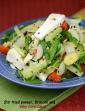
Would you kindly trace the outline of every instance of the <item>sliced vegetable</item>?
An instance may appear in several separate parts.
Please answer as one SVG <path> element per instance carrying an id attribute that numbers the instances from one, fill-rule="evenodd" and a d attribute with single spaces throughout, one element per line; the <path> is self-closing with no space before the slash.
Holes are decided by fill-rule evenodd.
<path id="1" fill-rule="evenodd" d="M 74 37 L 79 41 L 80 37 L 76 29 L 70 29 L 68 30 L 72 35 Z"/>
<path id="2" fill-rule="evenodd" d="M 81 57 L 80 58 L 77 62 L 80 64 L 85 64 L 85 56 Z"/>
<path id="3" fill-rule="evenodd" d="M 23 48 L 25 45 L 25 39 L 24 35 L 21 31 L 16 25 L 14 28 L 14 29 L 18 37 L 18 38 L 15 43 L 20 47 Z"/>
<path id="4" fill-rule="evenodd" d="M 52 72 L 58 68 L 61 62 L 61 60 L 57 59 L 59 60 L 55 60 L 50 66 L 43 70 L 41 70 L 48 74 L 52 73 Z"/>
<path id="5" fill-rule="evenodd" d="M 79 63 L 77 62 L 74 64 L 74 68 L 75 66 L 81 73 L 83 71 Z"/>
<path id="6" fill-rule="evenodd" d="M 68 30 L 69 28 L 69 26 L 67 22 L 65 21 L 60 25 L 63 30 Z"/>
<path id="7" fill-rule="evenodd" d="M 61 43 L 61 47 L 60 49 L 57 53 L 56 56 L 60 55 L 61 57 L 65 52 L 65 50 L 63 45 Z"/>
<path id="8" fill-rule="evenodd" d="M 76 48 L 77 51 L 84 51 L 84 46 L 81 44 L 79 42 Z"/>
<path id="9" fill-rule="evenodd" d="M 27 64 L 33 57 L 34 56 L 28 53 L 26 57 L 24 59 L 24 63 Z"/>
<path id="10" fill-rule="evenodd" d="M 22 37 L 24 37 L 24 35 L 16 25 L 14 28 L 14 29 L 17 35 L 17 36 Z"/>
<path id="11" fill-rule="evenodd" d="M 85 64 L 81 64 L 80 66 L 83 72 L 84 71 L 85 73 Z"/>
<path id="12" fill-rule="evenodd" d="M 3 35 L 4 36 L 0 38 L 0 42 L 3 43 L 10 41 L 11 41 L 13 44 L 16 38 L 17 40 L 17 34 L 19 34 L 18 32 L 16 35 L 17 29 L 18 29 L 20 33 L 24 34 L 27 30 L 29 32 L 33 32 L 33 33 L 42 25 L 44 21 L 38 20 L 40 21 L 37 21 L 29 25 L 22 26 L 18 27 L 15 27 L 16 32 L 12 31 L 14 30 L 9 30 Z"/>
<path id="13" fill-rule="evenodd" d="M 61 81 L 61 76 L 55 72 L 53 72 L 48 76 L 48 80 L 52 80 L 53 82 L 57 82 Z"/>
<path id="14" fill-rule="evenodd" d="M 45 57 L 48 63 L 51 62 L 49 60 L 50 56 L 47 48 L 48 48 L 48 47 L 45 41 L 44 40 L 40 42 L 40 46 L 41 45 L 43 50 L 43 54 Z"/>
<path id="15" fill-rule="evenodd" d="M 65 65 L 62 61 L 61 64 L 60 63 L 58 70 L 57 68 L 57 72 L 59 75 L 63 75 L 65 72 Z"/>
<path id="16" fill-rule="evenodd" d="M 32 41 L 32 38 L 30 36 L 26 36 L 25 39 L 25 46 L 24 46 L 27 51 L 29 50 L 29 46 Z"/>
<path id="17" fill-rule="evenodd" d="M 10 42 L 5 42 L 2 44 L 6 47 L 11 47 L 12 45 L 13 44 L 9 41 Z"/>
<path id="18" fill-rule="evenodd" d="M 4 54 L 7 54 L 8 50 L 9 52 L 9 47 L 3 46 L 5 45 L 0 45 L 0 52 Z"/>
<path id="19" fill-rule="evenodd" d="M 78 66 L 81 66 L 81 64 L 85 64 L 85 52 L 83 51 L 79 53 L 79 58 L 77 62 L 74 64 L 78 64 Z"/>
<path id="20" fill-rule="evenodd" d="M 80 71 L 75 67 L 71 65 L 70 66 L 66 66 L 67 69 L 72 72 L 78 76 L 81 76 L 85 73 L 82 71 Z"/>
<path id="21" fill-rule="evenodd" d="M 64 39 L 65 38 L 66 39 L 67 37 L 67 41 L 68 40 L 76 45 L 78 45 L 79 41 L 74 37 L 72 36 L 70 32 L 64 30 L 64 31 L 61 32 L 61 33 Z"/>
<path id="22" fill-rule="evenodd" d="M 67 54 L 64 59 L 64 64 L 67 65 L 71 65 L 75 63 L 79 58 L 78 54 L 76 52 L 72 52 L 74 53 Z"/>
<path id="23" fill-rule="evenodd" d="M 26 51 L 21 48 L 16 44 L 14 44 L 13 47 L 22 57 L 25 57 L 27 53 Z"/>
<path id="24" fill-rule="evenodd" d="M 0 42 L 3 43 L 7 42 L 11 40 L 16 37 L 16 33 L 12 30 L 7 31 L 0 39 Z"/>
<path id="25" fill-rule="evenodd" d="M 37 20 L 39 21 L 35 21 L 34 23 L 28 25 L 21 30 L 22 33 L 28 32 L 32 32 L 33 33 L 42 25 L 44 21 L 42 20 Z"/>
<path id="26" fill-rule="evenodd" d="M 58 37 L 56 36 L 62 32 L 62 28 L 60 27 L 57 28 L 52 32 L 45 37 L 46 43 L 47 41 L 51 41 L 56 37 Z"/>
<path id="27" fill-rule="evenodd" d="M 24 48 L 25 44 L 25 37 L 21 36 L 22 37 L 18 37 L 16 41 L 15 39 L 15 42 L 12 43 L 15 44 L 19 46 L 20 48 Z"/>
<path id="28" fill-rule="evenodd" d="M 46 60 L 42 60 L 44 61 L 39 61 L 39 63 L 35 63 L 35 64 L 22 68 L 24 69 L 22 70 L 21 71 L 22 76 L 26 79 L 28 79 L 34 75 L 36 75 L 38 73 L 47 66 L 47 64 Z"/>
<path id="29" fill-rule="evenodd" d="M 51 47 L 49 51 L 50 59 L 51 62 L 54 58 L 57 52 L 60 50 L 61 46 L 60 42 L 60 38 L 56 38 Z"/>

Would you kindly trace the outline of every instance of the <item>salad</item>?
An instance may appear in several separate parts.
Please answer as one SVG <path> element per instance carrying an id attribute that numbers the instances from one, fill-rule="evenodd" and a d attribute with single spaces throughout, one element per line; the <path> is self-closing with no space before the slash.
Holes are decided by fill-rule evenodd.
<path id="1" fill-rule="evenodd" d="M 0 38 L 0 53 L 2 53 L 6 55 L 6 61 L 10 64 L 11 68 L 18 70 L 18 75 L 25 81 L 27 81 L 33 83 L 39 83 L 43 82 L 47 80 L 54 82 L 59 82 L 65 79 L 71 78 L 72 77 L 77 76 L 81 77 L 84 74 L 85 70 L 85 38 L 84 36 L 85 32 L 84 27 L 80 26 L 79 27 L 80 20 L 78 19 L 71 19 L 62 14 L 57 14 L 53 13 L 49 15 L 46 20 L 38 20 L 32 23 L 33 24 L 28 24 L 24 26 L 23 25 L 14 27 L 14 31 L 12 30 L 6 31 L 8 32 L 2 36 L 4 37 Z"/>

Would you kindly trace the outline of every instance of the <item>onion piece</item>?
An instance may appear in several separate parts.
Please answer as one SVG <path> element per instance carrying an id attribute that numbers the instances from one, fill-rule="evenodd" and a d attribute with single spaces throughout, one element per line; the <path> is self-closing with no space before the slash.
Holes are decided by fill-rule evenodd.
<path id="1" fill-rule="evenodd" d="M 45 81 L 46 81 L 46 80 L 48 76 L 48 74 L 43 73 L 39 73 L 37 76 L 40 80 Z"/>
<path id="2" fill-rule="evenodd" d="M 65 64 L 62 62 L 59 67 L 57 71 L 58 74 L 60 75 L 64 74 L 65 70 Z"/>
<path id="3" fill-rule="evenodd" d="M 75 52 L 75 48 L 72 46 L 74 45 L 72 45 L 68 43 L 69 44 L 65 44 L 64 47 L 66 53 L 68 54 L 74 52 Z"/>
<path id="4" fill-rule="evenodd" d="M 40 44 L 37 48 L 36 59 L 40 59 L 41 58 L 43 54 L 43 50 L 41 45 Z"/>

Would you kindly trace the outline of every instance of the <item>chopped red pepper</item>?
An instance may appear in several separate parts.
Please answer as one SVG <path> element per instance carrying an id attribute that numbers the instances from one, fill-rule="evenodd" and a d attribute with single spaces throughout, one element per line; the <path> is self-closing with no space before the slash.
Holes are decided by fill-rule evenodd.
<path id="1" fill-rule="evenodd" d="M 69 26 L 67 22 L 65 21 L 60 25 L 63 30 L 68 30 L 69 28 Z"/>
<path id="2" fill-rule="evenodd" d="M 61 81 L 61 77 L 62 76 L 58 75 L 55 71 L 53 72 L 48 76 L 48 80 L 52 80 L 53 82 L 57 82 Z"/>
<path id="3" fill-rule="evenodd" d="M 82 70 L 85 72 L 85 64 L 82 64 L 80 65 Z"/>
<path id="4" fill-rule="evenodd" d="M 0 52 L 4 54 L 8 54 L 7 53 L 9 50 L 9 48 L 3 45 L 0 45 Z"/>

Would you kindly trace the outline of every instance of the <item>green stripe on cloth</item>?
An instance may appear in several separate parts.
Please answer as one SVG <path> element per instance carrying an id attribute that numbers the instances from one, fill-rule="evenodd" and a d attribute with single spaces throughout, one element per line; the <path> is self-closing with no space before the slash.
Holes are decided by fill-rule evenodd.
<path id="1" fill-rule="evenodd" d="M 74 93 L 80 89 L 80 87 L 76 87 L 74 88 L 70 88 L 65 90 L 61 93 L 58 93 L 60 94 L 50 100 L 51 101 L 55 101 L 55 105 L 49 103 L 48 105 L 47 103 L 47 107 L 45 109 L 41 109 L 37 111 L 48 111 L 49 110 L 61 102 L 65 99 L 70 96 Z"/>

